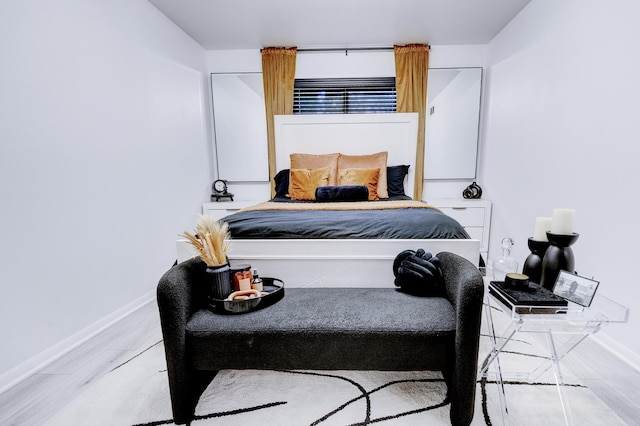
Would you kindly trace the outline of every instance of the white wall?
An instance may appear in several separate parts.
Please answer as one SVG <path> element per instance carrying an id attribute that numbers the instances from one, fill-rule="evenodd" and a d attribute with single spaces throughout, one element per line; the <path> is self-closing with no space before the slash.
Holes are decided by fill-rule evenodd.
<path id="1" fill-rule="evenodd" d="M 204 50 L 145 0 L 5 0 L 0 3 L 0 198 L 0 261 L 1 265 L 0 330 L 3 349 L 0 353 L 0 388 L 92 330 L 96 325 L 153 296 L 159 277 L 175 262 L 175 235 L 195 225 L 195 213 L 208 195 L 210 180 L 206 75 L 204 71 Z"/>
<path id="2" fill-rule="evenodd" d="M 347 55 L 342 51 L 318 52 L 298 52 L 296 62 L 296 78 L 319 78 L 376 77 L 395 76 L 395 65 L 393 51 L 363 51 L 351 50 Z M 487 45 L 465 45 L 463 46 L 432 46 L 430 54 L 430 67 L 435 68 L 460 67 L 485 67 L 486 61 Z M 228 51 L 206 51 L 207 70 L 211 73 L 261 72 L 261 56 L 259 50 L 232 50 Z M 443 181 L 425 181 L 424 198 L 460 198 L 463 190 L 472 180 L 448 180 Z M 267 199 L 270 195 L 268 182 L 262 184 L 253 182 L 231 182 L 230 191 L 236 195 L 235 199 L 249 199 L 260 200 Z"/>
<path id="3" fill-rule="evenodd" d="M 640 342 L 636 337 L 639 326 L 640 296 L 634 262 L 637 246 L 635 239 L 639 203 L 637 195 L 640 130 L 638 117 L 640 97 L 640 59 L 636 53 L 640 36 L 640 3 L 633 0 L 602 1 L 598 0 L 534 0 L 490 43 L 484 144 L 481 151 L 480 174 L 485 197 L 493 201 L 490 257 L 497 257 L 500 239 L 510 235 L 516 242 L 514 253 L 521 266 L 528 254 L 526 242 L 533 233 L 535 216 L 550 216 L 554 207 L 576 208 L 575 231 L 581 235 L 574 247 L 577 272 L 601 281 L 599 291 L 631 307 L 630 323 L 625 326 L 612 326 L 605 331 L 632 351 L 629 355 L 637 364 L 640 351 Z"/>

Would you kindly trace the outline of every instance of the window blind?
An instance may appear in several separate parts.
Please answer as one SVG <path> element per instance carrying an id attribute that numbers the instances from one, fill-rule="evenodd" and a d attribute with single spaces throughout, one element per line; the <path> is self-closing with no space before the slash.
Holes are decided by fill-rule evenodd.
<path id="1" fill-rule="evenodd" d="M 396 111 L 396 93 L 394 76 L 377 78 L 327 79 L 296 79 L 294 85 L 294 95 L 293 114 L 370 113 L 384 113 Z"/>

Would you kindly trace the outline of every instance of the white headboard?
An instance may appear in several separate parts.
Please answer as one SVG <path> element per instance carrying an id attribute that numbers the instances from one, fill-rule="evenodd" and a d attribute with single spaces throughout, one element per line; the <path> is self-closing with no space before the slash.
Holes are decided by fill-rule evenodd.
<path id="1" fill-rule="evenodd" d="M 364 155 L 384 151 L 388 152 L 388 165 L 410 165 L 409 172 L 405 185 L 405 194 L 413 196 L 416 156 L 418 113 L 386 113 L 382 114 L 332 114 L 310 115 L 274 115 L 275 133 L 276 171 L 290 168 L 290 153 L 324 154 L 338 152 L 351 155 Z"/>

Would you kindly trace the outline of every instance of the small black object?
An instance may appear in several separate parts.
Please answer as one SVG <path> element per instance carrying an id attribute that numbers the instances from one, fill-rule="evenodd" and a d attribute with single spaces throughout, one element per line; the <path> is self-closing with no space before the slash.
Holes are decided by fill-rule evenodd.
<path id="1" fill-rule="evenodd" d="M 468 186 L 464 191 L 463 189 L 463 197 L 466 199 L 477 199 L 481 198 L 482 194 L 482 190 L 480 186 L 474 181 L 473 183 Z"/>
<path id="2" fill-rule="evenodd" d="M 366 201 L 369 197 L 369 192 L 367 186 L 361 185 L 349 185 L 345 186 L 323 186 L 316 188 L 315 195 L 316 202 L 331 202 L 354 201 Z"/>
<path id="3" fill-rule="evenodd" d="M 578 239 L 579 235 L 575 232 L 569 235 L 559 234 L 555 234 L 547 231 L 547 238 L 550 244 L 544 255 L 542 263 L 542 269 L 540 284 L 548 290 L 553 290 L 558 276 L 562 269 L 571 273 L 575 272 L 575 260 L 573 251 L 571 247 Z"/>
<path id="4" fill-rule="evenodd" d="M 523 290 L 527 290 L 530 288 L 529 283 L 529 278 L 526 274 L 512 273 L 507 273 L 504 282 L 506 287 Z"/>
<path id="5" fill-rule="evenodd" d="M 542 267 L 543 257 L 550 244 L 548 241 L 539 241 L 529 237 L 528 242 L 528 246 L 531 252 L 525 260 L 522 272 L 529 276 L 531 282 L 537 283 L 541 283 Z"/>
<path id="6" fill-rule="evenodd" d="M 399 268 L 402 262 L 403 261 L 407 259 L 410 255 L 414 255 L 416 251 L 412 250 L 404 250 L 398 254 L 394 260 L 393 264 L 393 268 L 394 276 L 397 277 L 398 271 Z"/>
<path id="7" fill-rule="evenodd" d="M 419 295 L 434 295 L 439 293 L 443 286 L 443 277 L 440 268 L 440 262 L 438 258 L 430 253 L 426 252 L 421 248 L 416 251 L 410 250 L 406 250 L 398 254 L 393 264 L 393 270 L 395 278 L 394 284 L 405 292 L 410 294 Z"/>
<path id="8" fill-rule="evenodd" d="M 221 201 L 221 199 L 228 198 L 233 202 L 233 194 L 228 192 L 227 184 L 226 180 L 219 179 L 214 181 L 212 185 L 212 191 L 211 200 Z"/>
<path id="9" fill-rule="evenodd" d="M 212 191 L 215 193 L 226 194 L 227 192 L 227 181 L 219 179 L 215 181 L 214 182 L 212 186 Z"/>

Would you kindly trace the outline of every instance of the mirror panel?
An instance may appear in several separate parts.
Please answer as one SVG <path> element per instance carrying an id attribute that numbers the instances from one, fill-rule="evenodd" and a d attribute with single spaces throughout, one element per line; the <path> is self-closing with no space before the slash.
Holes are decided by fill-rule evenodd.
<path id="1" fill-rule="evenodd" d="M 432 180 L 463 179 L 476 179 L 476 169 L 482 76 L 482 68 L 440 68 L 429 70 L 427 101 L 425 158 L 425 179 Z M 211 74 L 215 140 L 219 177 L 228 181 L 269 182 L 267 153 L 266 124 L 262 77 L 261 73 Z"/>
<path id="2" fill-rule="evenodd" d="M 482 68 L 442 68 L 429 70 L 427 100 L 425 156 L 425 179 L 437 180 L 442 179 L 475 179 L 479 129 L 480 103 L 482 75 Z"/>
<path id="3" fill-rule="evenodd" d="M 269 181 L 268 164 L 266 119 L 262 73 L 239 73 L 237 74 L 211 74 L 211 81 L 213 104 L 215 140 L 219 178 L 231 181 Z"/>

